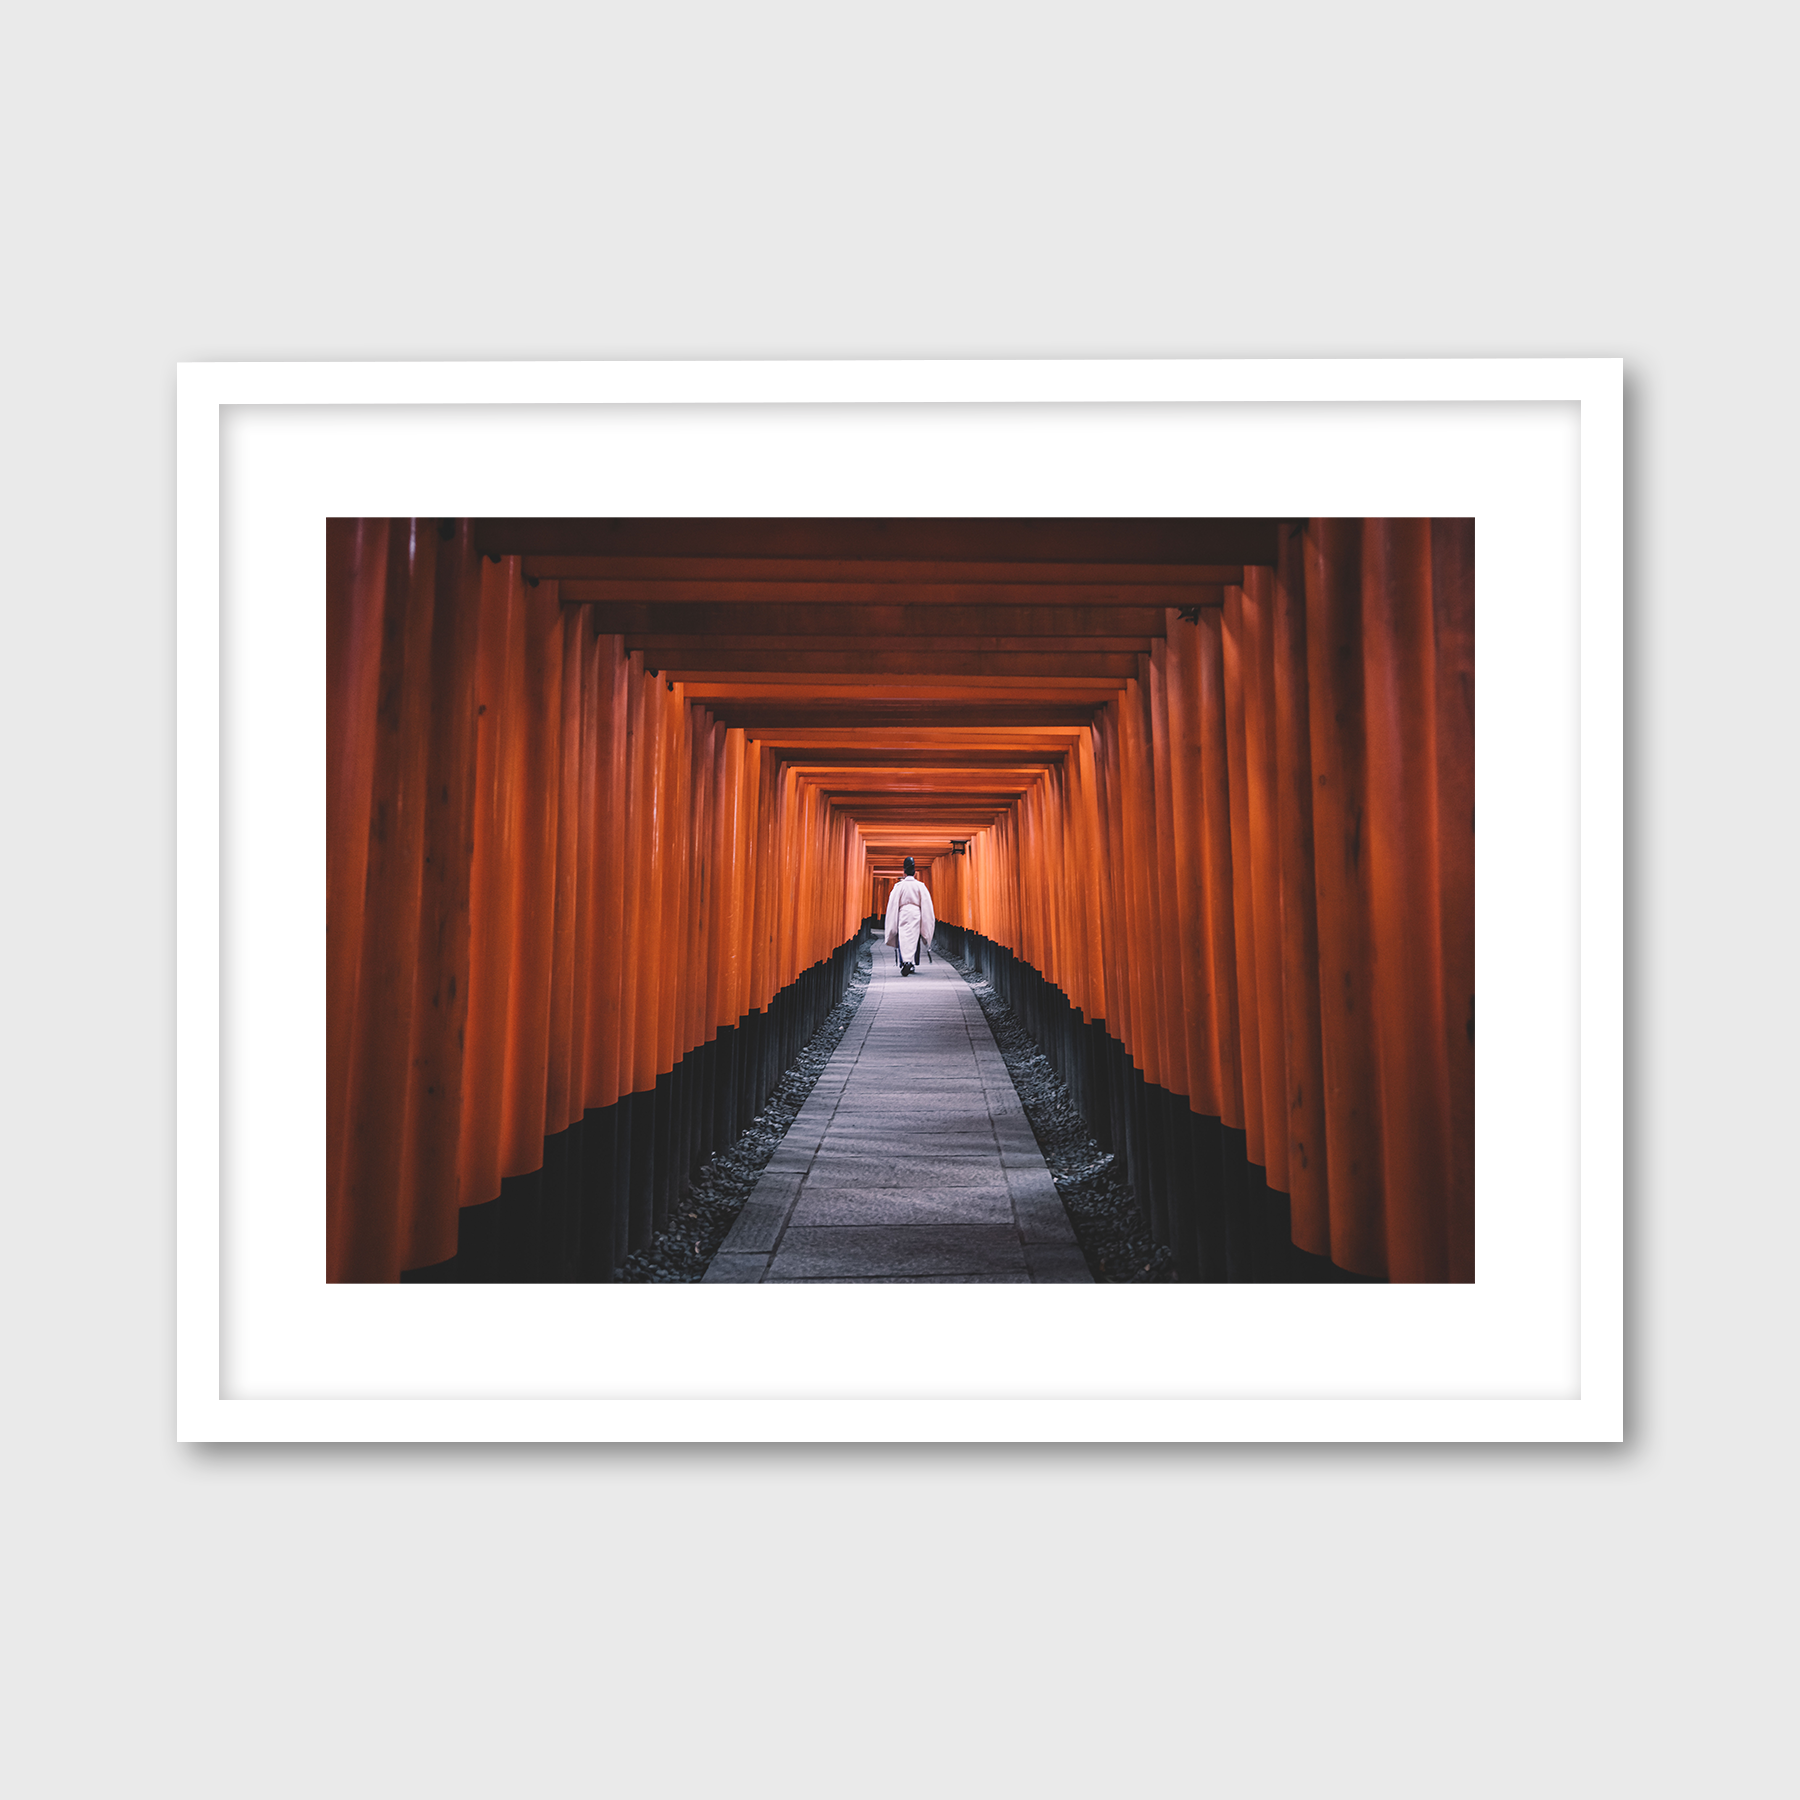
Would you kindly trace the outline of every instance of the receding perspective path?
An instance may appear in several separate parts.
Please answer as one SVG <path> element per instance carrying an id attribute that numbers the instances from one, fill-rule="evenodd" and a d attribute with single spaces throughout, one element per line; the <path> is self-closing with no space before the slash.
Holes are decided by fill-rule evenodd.
<path id="1" fill-rule="evenodd" d="M 1090 1282 L 1092 1278 L 998 1048 L 972 992 L 947 960 L 939 959 L 902 978 L 890 950 L 876 940 L 871 984 L 838 1048 L 776 1150 L 703 1279 L 710 1282 Z"/>

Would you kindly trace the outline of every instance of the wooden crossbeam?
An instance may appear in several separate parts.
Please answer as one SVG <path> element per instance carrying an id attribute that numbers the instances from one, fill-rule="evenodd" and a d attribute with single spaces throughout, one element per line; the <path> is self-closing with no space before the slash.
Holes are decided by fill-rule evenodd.
<path id="1" fill-rule="evenodd" d="M 1053 725 L 1085 727 L 1093 721 L 1098 701 L 1057 702 L 1040 697 L 1007 703 L 964 694 L 951 702 L 939 699 L 897 701 L 866 695 L 853 701 L 799 703 L 767 695 L 746 698 L 708 700 L 708 709 L 725 724 L 741 726 L 753 735 L 790 735 L 797 729 L 812 727 L 839 728 L 877 724 L 891 731 L 920 730 L 961 725 L 1013 728 Z"/>
<path id="2" fill-rule="evenodd" d="M 901 812 L 911 815 L 924 811 L 953 813 L 998 812 L 1013 804 L 1026 789 L 991 795 L 969 795 L 922 793 L 887 797 L 880 793 L 847 794 L 825 789 L 827 800 L 841 809 L 863 816 L 875 817 Z"/>
<path id="3" fill-rule="evenodd" d="M 861 581 L 826 582 L 586 580 L 559 578 L 558 592 L 564 605 L 642 606 L 775 607 L 826 609 L 885 607 L 1020 607 L 1164 609 L 1223 603 L 1224 590 L 1234 582 L 1191 580 L 1155 583 L 938 582 L 916 583 Z"/>
<path id="4" fill-rule="evenodd" d="M 645 654 L 645 667 L 653 666 L 677 681 L 699 676 L 773 676 L 792 679 L 818 675 L 835 678 L 864 677 L 886 680 L 902 677 L 940 677 L 1086 680 L 1130 680 L 1138 674 L 1136 654 L 1086 652 L 1081 655 L 919 651 L 887 639 L 879 648 L 815 650 L 797 645 L 785 649 L 739 650 L 693 647 Z"/>
<path id="5" fill-rule="evenodd" d="M 1220 563 L 862 561 L 835 559 L 752 559 L 525 556 L 522 571 L 530 579 L 639 583 L 660 586 L 687 584 L 733 589 L 749 584 L 919 586 L 923 587 L 1016 585 L 1054 587 L 1241 585 L 1244 565 L 1239 559 Z"/>
<path id="6" fill-rule="evenodd" d="M 880 770 L 835 768 L 823 770 L 801 765 L 795 767 L 802 779 L 838 797 L 852 797 L 858 794 L 897 794 L 902 793 L 961 794 L 976 798 L 1027 791 L 1038 783 L 1044 772 L 1040 767 L 1011 773 L 1006 780 L 995 780 L 996 775 L 1006 772 L 987 769 Z"/>
<path id="7" fill-rule="evenodd" d="M 823 754 L 864 747 L 874 754 L 891 749 L 913 762 L 926 753 L 968 750 L 1003 753 L 1017 749 L 1061 753 L 1078 734 L 1076 727 L 1053 726 L 989 728 L 947 722 L 922 737 L 911 734 L 900 740 L 881 726 L 798 728 L 783 735 L 782 744 Z"/>
<path id="8" fill-rule="evenodd" d="M 849 766 L 837 763 L 795 762 L 796 772 L 809 781 L 822 782 L 844 788 L 887 787 L 900 783 L 936 790 L 954 786 L 983 791 L 998 791 L 1032 785 L 1043 777 L 1042 765 L 1014 765 L 1007 767 L 958 765 L 948 766 L 922 766 L 898 757 L 883 765 Z"/>
<path id="9" fill-rule="evenodd" d="M 911 810 L 873 807 L 834 806 L 834 815 L 850 817 L 868 835 L 895 835 L 918 830 L 923 825 L 964 834 L 1003 816 L 1016 806 L 1019 795 L 998 803 L 979 807 L 923 806 Z"/>
<path id="10" fill-rule="evenodd" d="M 826 758 L 806 749 L 788 755 L 789 746 L 775 746 L 776 753 L 806 779 L 859 778 L 878 771 L 883 779 L 933 781 L 954 777 L 997 782 L 1004 780 L 1035 781 L 1061 758 L 1059 754 L 1047 752 L 1035 759 L 1018 753 L 988 752 L 967 749 L 946 751 L 935 759 L 911 746 L 882 754 L 839 753 Z"/>
<path id="11" fill-rule="evenodd" d="M 478 550 L 490 555 L 772 558 L 994 562 L 1273 563 L 1279 519 L 1073 519 L 768 519 L 514 519 L 476 519 L 473 532 Z"/>
<path id="12" fill-rule="evenodd" d="M 961 657 L 986 656 L 1060 656 L 1074 659 L 1149 654 L 1158 637 L 1130 635 L 1086 638 L 944 634 L 899 636 L 888 638 L 848 634 L 791 635 L 758 633 L 714 634 L 635 633 L 625 635 L 625 651 L 643 651 L 647 662 L 659 661 L 662 666 L 715 666 L 701 659 L 721 658 L 717 666 L 737 666 L 733 659 L 740 653 L 770 653 L 790 657 L 797 653 L 822 656 L 846 652 Z"/>
<path id="13" fill-rule="evenodd" d="M 590 603 L 590 613 L 598 631 L 628 636 L 728 635 L 798 637 L 823 634 L 876 638 L 923 635 L 1071 638 L 1165 637 L 1170 609 L 1148 606 L 832 605 L 768 605 L 753 603 Z"/>
<path id="14" fill-rule="evenodd" d="M 1101 704 L 1125 686 L 1123 677 L 912 672 L 897 676 L 881 672 L 833 671 L 829 673 L 798 673 L 770 670 L 749 672 L 698 672 L 688 676 L 668 670 L 668 679 L 683 684 L 687 697 L 709 703 L 714 698 L 779 698 L 789 705 L 810 698 L 872 702 L 882 699 L 971 701 L 983 698 L 1028 703 L 1044 698 L 1066 701 L 1088 698 L 1090 704 Z"/>

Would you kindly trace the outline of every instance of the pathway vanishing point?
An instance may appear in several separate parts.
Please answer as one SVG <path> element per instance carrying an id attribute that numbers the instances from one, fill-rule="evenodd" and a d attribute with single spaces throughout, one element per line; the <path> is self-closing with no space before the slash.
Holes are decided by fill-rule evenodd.
<path id="1" fill-rule="evenodd" d="M 940 957 L 904 978 L 877 937 L 870 985 L 844 1037 L 768 1164 L 703 1279 L 710 1282 L 1090 1282 L 1092 1278 L 1002 1058 L 974 995 L 949 962 Z"/>

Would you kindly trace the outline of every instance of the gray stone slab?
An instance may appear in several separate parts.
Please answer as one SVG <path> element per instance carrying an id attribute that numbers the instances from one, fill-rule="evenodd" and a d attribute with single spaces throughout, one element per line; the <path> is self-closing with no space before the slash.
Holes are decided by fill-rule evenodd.
<path id="1" fill-rule="evenodd" d="M 779 1276 L 767 1277 L 771 1281 L 794 1285 L 882 1285 L 967 1284 L 1031 1284 L 1030 1274 L 1013 1274 L 912 1276 L 853 1276 L 806 1278 Z"/>
<path id="2" fill-rule="evenodd" d="M 972 1069 L 947 1070 L 943 1067 L 944 1057 L 935 1057 L 922 1062 L 916 1070 L 908 1070 L 882 1056 L 879 1069 L 866 1067 L 858 1072 L 849 1085 L 853 1090 L 866 1084 L 872 1093 L 895 1093 L 905 1090 L 920 1092 L 969 1093 L 972 1083 L 979 1085 L 978 1078 Z"/>
<path id="3" fill-rule="evenodd" d="M 738 1254 L 729 1252 L 722 1248 L 711 1261 L 702 1280 L 706 1282 L 756 1283 L 765 1280 L 769 1259 L 768 1255 Z"/>
<path id="4" fill-rule="evenodd" d="M 1040 1155 L 1034 1164 L 1016 1169 L 1009 1167 L 1005 1173 L 1005 1181 L 1015 1200 L 1045 1200 L 1061 1204 L 1052 1176 Z"/>
<path id="5" fill-rule="evenodd" d="M 1001 1153 L 991 1129 L 948 1128 L 934 1123 L 930 1127 L 905 1130 L 837 1127 L 825 1135 L 820 1148 L 835 1156 L 867 1156 L 881 1158 L 924 1156 L 982 1160 L 997 1168 Z"/>
<path id="6" fill-rule="evenodd" d="M 823 1148 L 811 1166 L 811 1180 L 814 1185 L 846 1189 L 887 1188 L 941 1189 L 947 1187 L 987 1185 L 1003 1179 L 1003 1170 L 997 1155 L 980 1160 L 957 1156 L 933 1157 L 910 1155 L 904 1158 L 840 1155 Z"/>
<path id="7" fill-rule="evenodd" d="M 1025 1252 L 1033 1283 L 1092 1284 L 1093 1279 L 1082 1253 L 1075 1245 L 1056 1245 L 1026 1244 Z"/>
<path id="8" fill-rule="evenodd" d="M 772 1163 L 763 1170 L 752 1190 L 751 1198 L 759 1201 L 772 1202 L 784 1198 L 789 1201 L 798 1192 L 805 1177 L 805 1171 L 778 1169 Z"/>
<path id="9" fill-rule="evenodd" d="M 981 1084 L 971 1075 L 964 1079 L 946 1078 L 889 1080 L 885 1077 L 851 1083 L 845 1091 L 839 1105 L 863 1108 L 890 1107 L 901 1104 L 935 1104 L 985 1112 L 989 1106 Z"/>
<path id="10" fill-rule="evenodd" d="M 972 1081 L 941 1085 L 881 1082 L 864 1089 L 848 1088 L 834 1110 L 837 1117 L 855 1117 L 871 1121 L 897 1118 L 924 1110 L 983 1120 L 990 1116 L 991 1108 L 980 1085 Z"/>
<path id="11" fill-rule="evenodd" d="M 823 1226 L 926 1225 L 966 1223 L 1011 1226 L 1015 1217 L 1012 1199 L 1003 1183 L 930 1190 L 901 1189 L 845 1190 L 809 1185 L 795 1204 L 789 1220 L 789 1230 Z"/>
<path id="12" fill-rule="evenodd" d="M 1047 1193 L 1034 1189 L 1022 1194 L 1016 1191 L 1010 1197 L 1021 1236 L 1027 1244 L 1058 1245 L 1073 1245 L 1076 1241 L 1073 1228 L 1061 1199 L 1051 1185 Z"/>
<path id="13" fill-rule="evenodd" d="M 769 1279 L 822 1279 L 881 1276 L 913 1277 L 1011 1275 L 1030 1271 L 1016 1233 L 1010 1226 L 953 1225 L 949 1226 L 838 1226 L 805 1229 L 789 1228 L 770 1267 Z"/>
<path id="14" fill-rule="evenodd" d="M 765 1166 L 766 1172 L 787 1171 L 801 1173 L 809 1166 L 819 1147 L 819 1142 L 804 1140 L 797 1144 L 784 1137 L 776 1146 Z"/>
<path id="15" fill-rule="evenodd" d="M 987 1119 L 992 1110 L 979 1084 L 969 1083 L 942 1086 L 890 1085 L 884 1082 L 864 1092 L 848 1091 L 836 1109 L 839 1117 L 847 1113 L 872 1119 L 892 1119 L 903 1114 L 933 1111 L 975 1119 Z"/>
<path id="16" fill-rule="evenodd" d="M 922 1110 L 973 1121 L 986 1121 L 992 1114 L 980 1086 L 970 1083 L 944 1087 L 890 1087 L 884 1083 L 863 1092 L 849 1090 L 834 1110 L 836 1119 L 868 1123 L 890 1122 Z"/>
<path id="17" fill-rule="evenodd" d="M 991 1131 L 992 1115 L 978 1089 L 972 1096 L 966 1091 L 889 1094 L 866 1100 L 845 1100 L 831 1120 L 836 1127 L 911 1133 L 932 1125 L 948 1130 Z"/>
<path id="18" fill-rule="evenodd" d="M 1023 1117 L 1016 1120 L 997 1118 L 992 1120 L 992 1136 L 1001 1153 L 1043 1159 L 1036 1137 Z"/>
<path id="19" fill-rule="evenodd" d="M 782 1225 L 806 1176 L 805 1171 L 771 1166 L 762 1172 L 738 1216 L 733 1221 L 720 1249 L 759 1249 L 764 1252 L 774 1248 Z"/>
<path id="20" fill-rule="evenodd" d="M 721 1252 L 752 1252 L 766 1255 L 773 1250 L 795 1201 L 792 1193 L 779 1192 L 766 1199 L 760 1198 L 760 1188 L 744 1204 L 721 1246 Z"/>
<path id="21" fill-rule="evenodd" d="M 860 1087 L 854 1086 L 846 1091 L 845 1099 L 864 1104 L 896 1103 L 904 1098 L 913 1103 L 933 1102 L 986 1110 L 987 1100 L 981 1084 L 971 1070 L 960 1074 L 939 1072 L 917 1077 L 898 1076 L 890 1080 L 884 1073 L 879 1081 Z"/>
<path id="22" fill-rule="evenodd" d="M 965 1133 L 984 1132 L 991 1134 L 991 1118 L 984 1106 L 969 1107 L 963 1098 L 949 1105 L 931 1102 L 920 1108 L 910 1096 L 904 1103 L 889 1099 L 879 1102 L 845 1102 L 830 1121 L 835 1132 L 851 1131 L 868 1134 L 884 1133 L 899 1137 L 909 1136 L 928 1125 Z"/>

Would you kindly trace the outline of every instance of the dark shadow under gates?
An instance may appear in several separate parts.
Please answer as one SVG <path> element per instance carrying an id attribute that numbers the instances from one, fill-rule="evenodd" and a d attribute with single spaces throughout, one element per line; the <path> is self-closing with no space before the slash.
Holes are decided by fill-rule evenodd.
<path id="1" fill-rule="evenodd" d="M 939 927 L 944 949 L 989 986 L 981 1004 L 1025 1102 L 1025 1108 L 1091 1262 L 1101 1227 L 1088 1224 L 1081 1189 L 1103 1187 L 1088 1175 L 1098 1150 L 1113 1160 L 1107 1183 L 1122 1193 L 1091 1195 L 1096 1220 L 1116 1219 L 1125 1198 L 1149 1242 L 1169 1251 L 1170 1275 L 1179 1282 L 1375 1282 L 1300 1249 L 1292 1243 L 1288 1196 L 1269 1187 L 1265 1170 L 1247 1159 L 1244 1132 L 1192 1110 L 1186 1098 L 1148 1083 L 1102 1020 L 1086 1021 L 1053 984 L 1002 946 L 957 927 Z M 1053 1076 L 1034 1083 L 1025 1072 L 1028 1045 L 1037 1048 Z M 1070 1112 L 1091 1135 L 1071 1129 Z"/>
<path id="2" fill-rule="evenodd" d="M 645 1249 L 669 1226 L 671 1208 L 701 1164 L 745 1129 L 823 1020 L 841 1002 L 858 947 L 853 938 L 775 997 L 769 1009 L 752 1014 L 685 1057 L 651 1090 L 585 1113 L 579 1122 L 545 1139 L 542 1168 L 504 1181 L 498 1198 L 459 1213 L 457 1255 L 439 1264 L 401 1272 L 401 1282 L 613 1282 L 630 1254 Z"/>

